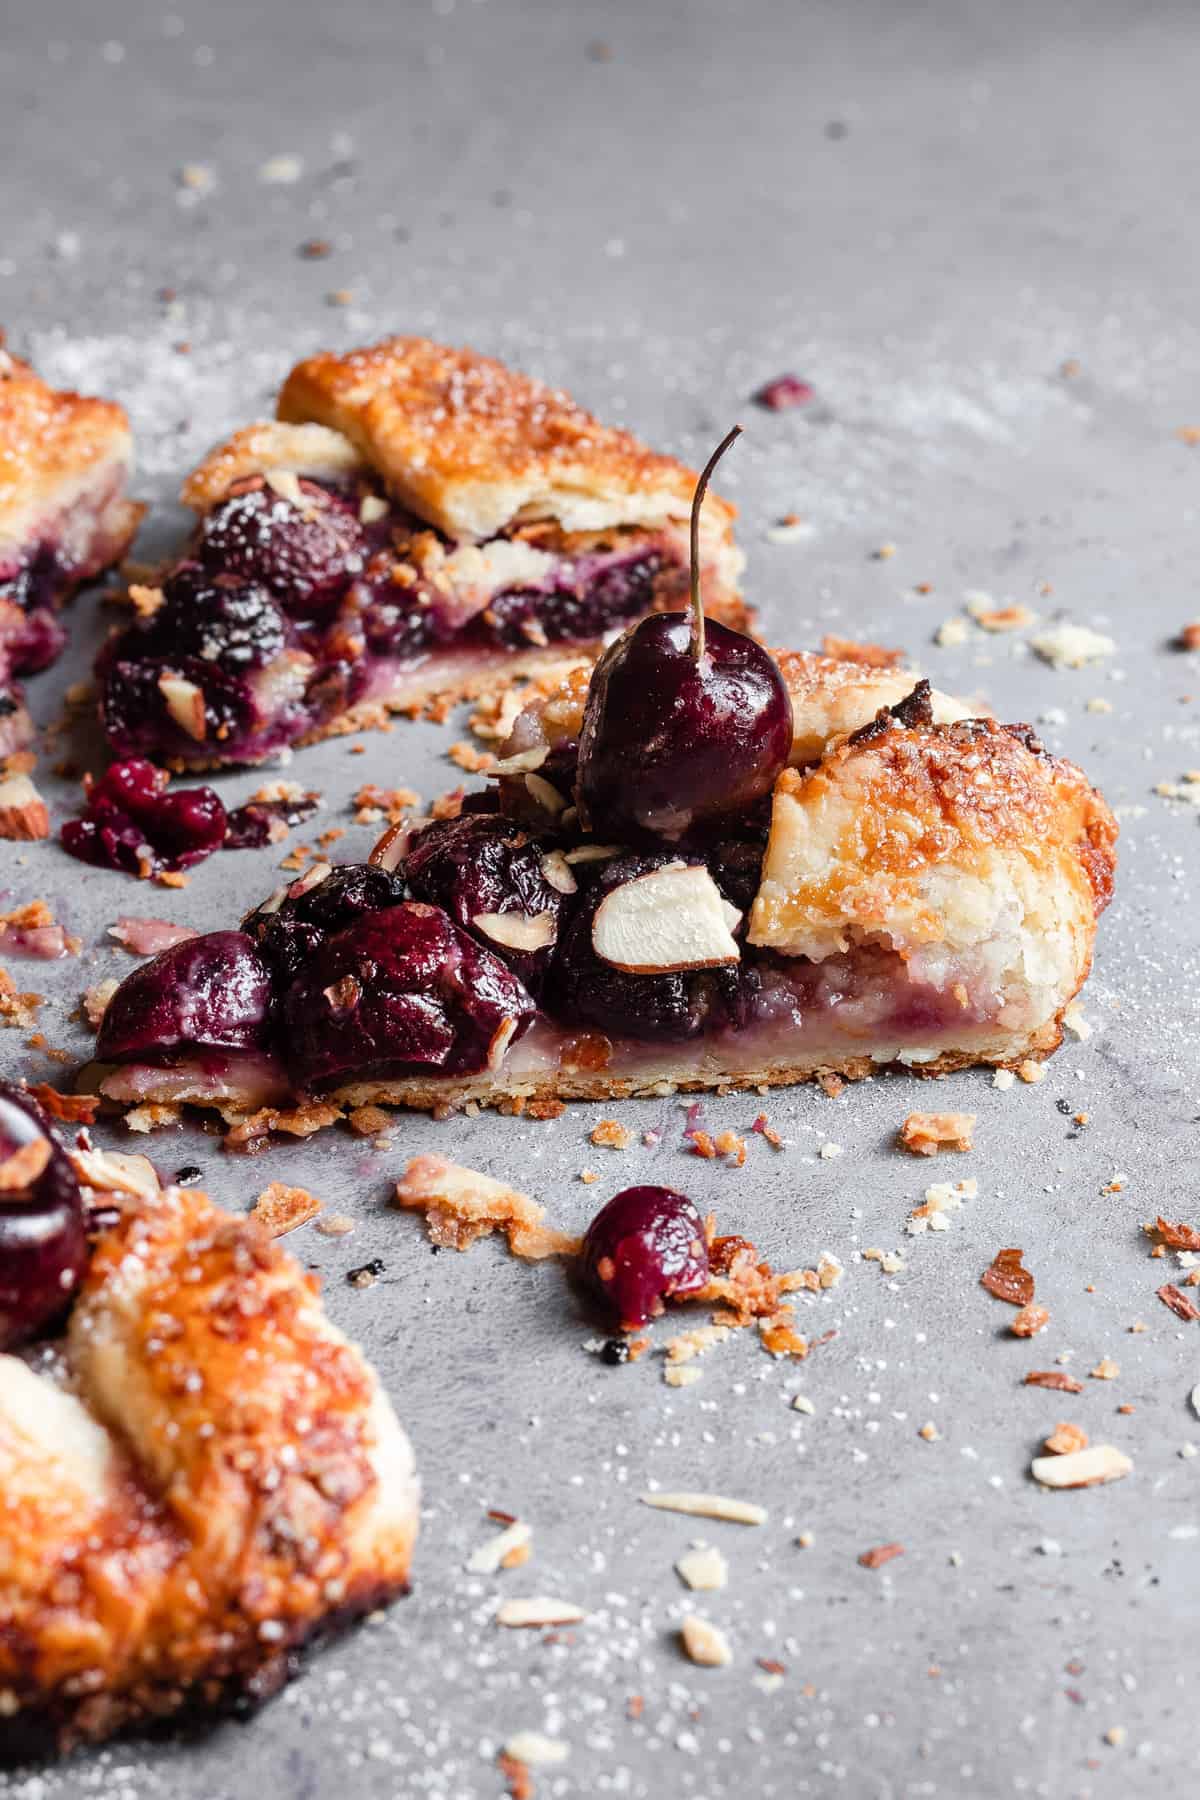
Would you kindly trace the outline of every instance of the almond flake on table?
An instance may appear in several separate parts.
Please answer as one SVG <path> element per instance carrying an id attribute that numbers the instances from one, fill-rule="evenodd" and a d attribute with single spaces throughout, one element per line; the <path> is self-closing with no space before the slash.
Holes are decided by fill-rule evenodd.
<path id="1" fill-rule="evenodd" d="M 681 1622 L 680 1635 L 683 1648 L 689 1659 L 698 1666 L 711 1667 L 728 1666 L 732 1661 L 732 1649 L 725 1635 L 717 1626 L 695 1615 L 689 1615 Z"/>
<path id="2" fill-rule="evenodd" d="M 1174 1315 L 1186 1323 L 1200 1318 L 1200 1310 L 1175 1284 L 1167 1283 L 1156 1290 L 1156 1295 Z"/>
<path id="3" fill-rule="evenodd" d="M 639 1497 L 640 1502 L 656 1509 L 754 1526 L 765 1524 L 768 1517 L 767 1509 L 757 1504 L 711 1494 L 687 1491 L 667 1492 L 643 1492 Z"/>
<path id="4" fill-rule="evenodd" d="M 1102 1484 L 1122 1479 L 1133 1471 L 1133 1462 L 1113 1445 L 1095 1445 L 1063 1455 L 1048 1455 L 1034 1458 L 1031 1464 L 1031 1475 L 1043 1486 L 1059 1489 L 1068 1489 Z"/>
<path id="5" fill-rule="evenodd" d="M 1117 646 L 1113 639 L 1087 626 L 1062 622 L 1030 640 L 1031 646 L 1040 657 L 1057 669 L 1081 669 L 1115 653 Z"/>
<path id="6" fill-rule="evenodd" d="M 565 1625 L 578 1623 L 586 1618 L 586 1610 L 573 1603 L 548 1597 L 536 1596 L 509 1600 L 502 1603 L 494 1615 L 494 1623 L 511 1628 L 530 1628 Z"/>
<path id="7" fill-rule="evenodd" d="M 528 1767 L 546 1767 L 560 1765 L 568 1759 L 570 1747 L 565 1741 L 554 1739 L 533 1730 L 524 1730 L 516 1733 L 505 1743 L 503 1755 Z"/>
<path id="8" fill-rule="evenodd" d="M 675 1563 L 675 1569 L 688 1588 L 697 1591 L 709 1591 L 725 1588 L 728 1578 L 728 1566 L 725 1558 L 716 1546 L 694 1545 L 680 1556 Z"/>
<path id="9" fill-rule="evenodd" d="M 468 1558 L 466 1567 L 469 1572 L 477 1574 L 494 1574 L 506 1565 L 506 1560 L 514 1553 L 527 1548 L 532 1539 L 532 1528 L 527 1522 L 516 1520 L 509 1526 L 475 1549 Z"/>

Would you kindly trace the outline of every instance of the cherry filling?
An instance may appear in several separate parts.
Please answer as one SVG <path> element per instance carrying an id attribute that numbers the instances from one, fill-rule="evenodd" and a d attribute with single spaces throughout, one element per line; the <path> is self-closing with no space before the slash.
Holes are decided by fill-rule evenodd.
<path id="1" fill-rule="evenodd" d="M 86 1213 L 76 1178 L 42 1111 L 30 1097 L 8 1082 L 0 1082 L 0 1351 L 6 1351 L 53 1323 L 66 1307 L 83 1274 L 87 1257 Z"/>
<path id="2" fill-rule="evenodd" d="M 326 941 L 303 968 L 281 1001 L 281 1050 L 293 1082 L 301 1089 L 322 1088 L 351 1077 L 474 1072 L 500 1059 L 509 1045 L 532 1023 L 536 1009 L 532 998 L 505 964 L 458 928 L 440 908 L 410 901 L 366 917 Z"/>
<path id="3" fill-rule="evenodd" d="M 525 545 L 526 557 L 545 563 L 544 574 L 494 591 L 471 586 L 450 543 L 377 493 L 287 476 L 249 479 L 200 522 L 186 556 L 167 574 L 157 608 L 112 638 L 97 661 L 104 726 L 113 750 L 177 762 L 262 761 L 356 704 L 406 698 L 406 683 L 434 659 L 485 657 L 546 644 L 594 641 L 680 587 L 683 571 L 672 549 L 613 539 L 572 556 Z"/>
<path id="4" fill-rule="evenodd" d="M 542 992 L 562 924 L 579 885 L 560 851 L 548 850 L 506 818 L 481 814 L 466 814 L 457 819 L 432 823 L 418 835 L 405 861 L 405 875 L 414 896 L 440 906 L 482 946 L 500 957 L 536 997 Z"/>
<path id="5" fill-rule="evenodd" d="M 237 1052 L 266 1048 L 272 998 L 271 969 L 251 937 L 237 931 L 220 931 L 192 938 L 164 950 L 127 975 L 105 1009 L 95 1050 L 101 1061 L 136 1061 L 163 1063 L 191 1050 Z"/>

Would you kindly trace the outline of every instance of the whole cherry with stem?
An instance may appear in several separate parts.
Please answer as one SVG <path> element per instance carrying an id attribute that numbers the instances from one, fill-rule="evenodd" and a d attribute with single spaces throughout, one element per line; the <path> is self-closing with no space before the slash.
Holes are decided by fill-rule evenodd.
<path id="1" fill-rule="evenodd" d="M 592 830 L 631 843 L 704 844 L 738 823 L 771 789 L 791 754 L 792 712 L 789 692 L 775 660 L 755 639 L 704 616 L 700 574 L 700 521 L 705 492 L 716 464 L 743 429 L 735 425 L 714 451 L 698 480 L 690 515 L 690 611 L 652 614 L 624 632 L 604 653 L 592 674 L 581 733 L 576 794 L 582 818 Z"/>

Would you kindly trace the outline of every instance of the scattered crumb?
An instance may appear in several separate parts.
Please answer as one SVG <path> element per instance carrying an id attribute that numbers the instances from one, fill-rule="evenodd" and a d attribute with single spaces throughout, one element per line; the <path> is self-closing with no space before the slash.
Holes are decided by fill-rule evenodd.
<path id="1" fill-rule="evenodd" d="M 1017 1072 L 1023 1083 L 1034 1085 L 1039 1084 L 1046 1079 L 1047 1071 L 1045 1065 L 1032 1059 L 1027 1059 L 1018 1066 Z"/>
<path id="2" fill-rule="evenodd" d="M 1115 653 L 1117 646 L 1113 639 L 1086 626 L 1068 623 L 1063 623 L 1049 629 L 1030 640 L 1031 646 L 1040 657 L 1057 669 L 1079 669 L 1099 661 Z"/>
<path id="3" fill-rule="evenodd" d="M 495 1574 L 502 1568 L 516 1566 L 509 1560 L 514 1552 L 527 1551 L 532 1539 L 532 1528 L 525 1522 L 514 1520 L 506 1529 L 496 1534 L 486 1543 L 476 1548 L 467 1560 L 466 1567 L 469 1572 L 479 1574 Z M 521 1561 L 528 1561 L 527 1553 Z"/>
<path id="4" fill-rule="evenodd" d="M 1007 1091 L 1014 1086 L 1016 1077 L 1012 1070 L 1003 1068 L 995 1070 L 991 1084 L 1002 1091 Z"/>
<path id="5" fill-rule="evenodd" d="M 688 1588 L 694 1591 L 709 1591 L 725 1588 L 728 1578 L 728 1566 L 725 1558 L 716 1546 L 694 1545 L 676 1560 L 675 1569 Z"/>
<path id="6" fill-rule="evenodd" d="M 622 1150 L 630 1148 L 634 1141 L 633 1133 L 625 1126 L 615 1120 L 603 1119 L 598 1122 L 590 1134 L 590 1142 L 596 1147 L 607 1147 Z"/>
<path id="7" fill-rule="evenodd" d="M 903 1546 L 894 1542 L 868 1549 L 860 1554 L 857 1559 L 858 1563 L 865 1568 L 875 1570 L 904 1554 Z"/>
<path id="8" fill-rule="evenodd" d="M 311 1220 L 321 1211 L 322 1202 L 304 1188 L 288 1186 L 278 1181 L 272 1183 L 255 1199 L 250 1216 L 264 1227 L 270 1236 L 277 1237 L 288 1233 Z"/>
<path id="9" fill-rule="evenodd" d="M 1115 1361 L 1106 1356 L 1089 1372 L 1090 1378 L 1108 1381 L 1118 1377 L 1120 1373 L 1120 1367 Z"/>
<path id="10" fill-rule="evenodd" d="M 934 636 L 934 642 L 940 647 L 958 647 L 966 643 L 970 636 L 969 626 L 964 619 L 956 616 L 947 619 L 941 624 Z"/>
<path id="11" fill-rule="evenodd" d="M 1022 1307 L 1013 1319 L 1010 1326 L 1011 1333 L 1017 1337 L 1028 1338 L 1038 1334 L 1049 1324 L 1050 1314 L 1044 1306 L 1030 1304 Z"/>
<path id="12" fill-rule="evenodd" d="M 681 1622 L 680 1637 L 683 1649 L 691 1662 L 700 1666 L 711 1667 L 726 1666 L 732 1662 L 732 1650 L 727 1638 L 717 1626 L 694 1615 L 690 1615 Z"/>
<path id="13" fill-rule="evenodd" d="M 1019 1307 L 1027 1307 L 1034 1297 L 1035 1285 L 1033 1276 L 1022 1264 L 1022 1251 L 1018 1248 L 1007 1248 L 997 1252 L 992 1263 L 980 1278 L 981 1284 L 997 1298 Z"/>
<path id="14" fill-rule="evenodd" d="M 1167 1283 L 1156 1290 L 1156 1295 L 1168 1309 L 1180 1319 L 1187 1322 L 1200 1318 L 1200 1310 L 1176 1285 Z"/>
<path id="15" fill-rule="evenodd" d="M 930 1156 L 943 1149 L 969 1153 L 973 1146 L 973 1133 L 977 1116 L 972 1113 L 921 1113 L 913 1112 L 906 1117 L 899 1130 L 899 1137 L 905 1148 L 915 1155 Z"/>
<path id="16" fill-rule="evenodd" d="M 1079 1393 L 1083 1391 L 1083 1383 L 1061 1370 L 1032 1370 L 1024 1376 L 1024 1384 L 1070 1393 Z"/>
<path id="17" fill-rule="evenodd" d="M 133 1108 L 126 1113 L 123 1121 L 126 1129 L 135 1133 L 146 1133 L 177 1125 L 181 1122 L 183 1110 L 178 1104 L 148 1102 Z"/>
<path id="18" fill-rule="evenodd" d="M 1059 1422 L 1054 1431 L 1045 1439 L 1044 1448 L 1047 1453 L 1060 1455 L 1067 1454 L 1086 1449 L 1089 1441 L 1087 1433 L 1076 1424 Z"/>
<path id="19" fill-rule="evenodd" d="M 329 1237 L 341 1237 L 349 1235 L 354 1229 L 354 1220 L 344 1214 L 331 1214 L 321 1216 L 316 1223 L 315 1229 L 321 1235 Z"/>
<path id="20" fill-rule="evenodd" d="M 528 1197 L 481 1173 L 451 1162 L 438 1155 L 422 1155 L 410 1161 L 401 1181 L 396 1184 L 396 1201 L 401 1208 L 424 1212 L 430 1238 L 438 1245 L 466 1251 L 477 1239 L 500 1228 L 507 1238 L 511 1253 L 530 1261 L 557 1255 L 576 1255 L 580 1241 L 543 1224 L 544 1209 Z"/>

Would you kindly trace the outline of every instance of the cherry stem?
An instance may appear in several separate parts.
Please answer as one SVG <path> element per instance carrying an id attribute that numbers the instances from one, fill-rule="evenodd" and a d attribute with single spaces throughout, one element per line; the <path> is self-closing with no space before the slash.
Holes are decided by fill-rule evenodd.
<path id="1" fill-rule="evenodd" d="M 717 464 L 743 430 L 741 424 L 735 424 L 713 451 L 700 475 L 692 502 L 690 529 L 690 597 L 692 614 L 691 653 L 697 663 L 704 657 L 706 644 L 706 629 L 700 579 L 699 534 L 702 506 L 711 476 Z"/>

